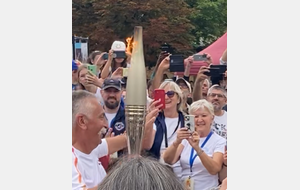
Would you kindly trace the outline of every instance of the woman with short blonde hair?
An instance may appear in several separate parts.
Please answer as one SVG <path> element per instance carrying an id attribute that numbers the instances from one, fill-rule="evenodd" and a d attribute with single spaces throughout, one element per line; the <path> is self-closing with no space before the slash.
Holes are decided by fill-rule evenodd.
<path id="1" fill-rule="evenodd" d="M 164 161 L 169 164 L 173 164 L 179 161 L 182 169 L 182 175 L 181 180 L 183 181 L 187 189 L 192 183 L 195 189 L 207 190 L 218 186 L 218 174 L 222 168 L 224 149 L 225 151 L 226 140 L 213 132 L 210 128 L 214 118 L 214 110 L 212 104 L 205 100 L 202 99 L 192 103 L 190 110 L 190 114 L 195 116 L 195 131 L 189 131 L 186 127 L 180 128 L 177 132 L 177 138 L 172 145 L 167 148 L 163 155 Z"/>

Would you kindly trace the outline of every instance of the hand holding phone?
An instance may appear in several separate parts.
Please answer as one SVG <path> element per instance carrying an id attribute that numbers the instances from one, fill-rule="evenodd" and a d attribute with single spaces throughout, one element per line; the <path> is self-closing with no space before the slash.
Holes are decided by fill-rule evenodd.
<path id="1" fill-rule="evenodd" d="M 204 72 L 203 74 L 207 75 L 205 76 L 218 77 L 220 74 L 220 70 L 217 68 L 209 68 L 209 72 Z"/>
<path id="2" fill-rule="evenodd" d="M 195 54 L 194 56 L 193 54 L 194 61 L 207 61 L 207 55 L 205 54 L 201 55 L 199 54 Z"/>
<path id="3" fill-rule="evenodd" d="M 165 109 L 165 93 L 164 89 L 155 89 L 154 92 L 154 100 L 156 101 L 160 99 L 160 103 L 157 105 L 155 106 L 161 105 L 163 106 L 159 109 Z"/>
<path id="4" fill-rule="evenodd" d="M 97 70 L 95 65 L 89 65 L 87 66 L 88 72 L 89 70 L 92 74 L 97 75 Z"/>
<path id="5" fill-rule="evenodd" d="M 222 74 L 223 75 L 227 70 L 227 65 L 211 65 L 210 68 L 215 68 L 219 69 L 221 75 Z"/>
<path id="6" fill-rule="evenodd" d="M 184 119 L 185 123 L 185 127 L 189 129 L 187 130 L 191 132 L 191 133 L 195 131 L 195 116 L 193 115 L 185 115 L 184 117 L 185 121 Z"/>
<path id="7" fill-rule="evenodd" d="M 171 55 L 170 58 L 170 68 L 169 66 L 170 72 L 184 72 L 184 59 L 183 55 Z"/>
<path id="8" fill-rule="evenodd" d="M 172 46 L 166 43 L 165 43 L 161 46 L 160 50 L 161 48 L 161 51 L 169 53 L 173 53 L 173 48 L 171 47 Z"/>
<path id="9" fill-rule="evenodd" d="M 108 60 L 109 54 L 108 53 L 104 53 L 102 57 L 104 61 L 105 60 Z"/>

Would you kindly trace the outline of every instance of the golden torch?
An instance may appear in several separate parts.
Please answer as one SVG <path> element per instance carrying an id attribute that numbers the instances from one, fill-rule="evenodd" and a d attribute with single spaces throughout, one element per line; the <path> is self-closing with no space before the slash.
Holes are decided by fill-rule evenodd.
<path id="1" fill-rule="evenodd" d="M 127 146 L 128 144 L 128 154 L 133 155 L 140 155 L 141 151 L 142 140 L 144 131 L 144 121 L 146 113 L 146 96 L 146 75 L 144 55 L 143 48 L 143 35 L 141 26 L 136 26 L 134 29 L 134 40 L 132 52 L 130 69 L 128 71 L 127 83 L 126 88 L 126 98 L 125 102 L 126 104 L 125 108 L 126 120 L 126 131 L 128 139 Z"/>

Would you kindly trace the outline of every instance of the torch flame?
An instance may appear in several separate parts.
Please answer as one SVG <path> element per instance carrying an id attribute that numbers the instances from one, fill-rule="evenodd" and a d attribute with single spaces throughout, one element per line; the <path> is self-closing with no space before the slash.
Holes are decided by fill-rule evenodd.
<path id="1" fill-rule="evenodd" d="M 126 52 L 131 54 L 132 52 L 133 44 L 133 40 L 132 42 L 133 38 L 134 37 L 127 37 L 126 40 L 127 43 Z"/>

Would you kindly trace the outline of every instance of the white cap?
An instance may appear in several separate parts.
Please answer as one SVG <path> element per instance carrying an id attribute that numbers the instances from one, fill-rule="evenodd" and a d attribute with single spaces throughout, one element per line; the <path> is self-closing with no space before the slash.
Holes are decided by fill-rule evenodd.
<path id="1" fill-rule="evenodd" d="M 183 78 L 182 77 L 180 78 L 177 77 L 176 81 L 175 81 L 177 84 L 181 81 L 185 83 L 188 87 L 190 93 L 192 93 L 192 91 L 190 83 Z"/>
<path id="2" fill-rule="evenodd" d="M 126 46 L 124 42 L 120 41 L 114 41 L 111 47 L 112 50 L 115 51 L 126 51 Z"/>

